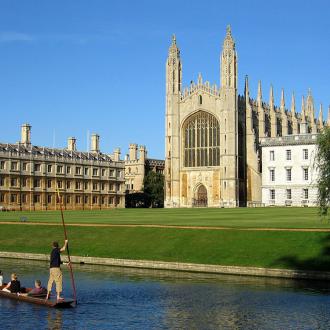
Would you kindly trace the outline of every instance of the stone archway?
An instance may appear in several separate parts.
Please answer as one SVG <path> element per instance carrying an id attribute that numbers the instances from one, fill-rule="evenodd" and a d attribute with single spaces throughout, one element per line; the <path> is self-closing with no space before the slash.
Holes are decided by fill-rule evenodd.
<path id="1" fill-rule="evenodd" d="M 193 200 L 193 206 L 198 207 L 207 207 L 208 204 L 207 191 L 206 187 L 202 184 L 200 184 L 196 189 L 195 193 L 195 197 Z"/>

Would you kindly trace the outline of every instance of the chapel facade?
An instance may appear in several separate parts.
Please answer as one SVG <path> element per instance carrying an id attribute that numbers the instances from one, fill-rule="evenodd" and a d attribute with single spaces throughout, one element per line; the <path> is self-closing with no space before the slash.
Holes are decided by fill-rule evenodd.
<path id="1" fill-rule="evenodd" d="M 182 89 L 182 63 L 175 36 L 173 36 L 166 63 L 166 103 L 165 128 L 165 207 L 232 207 L 257 205 L 262 202 L 262 175 L 261 139 L 267 137 L 279 137 L 297 134 L 315 134 L 323 128 L 322 108 L 320 108 L 319 117 L 315 118 L 314 102 L 310 89 L 306 101 L 303 97 L 301 114 L 296 112 L 295 98 L 292 94 L 291 109 L 287 109 L 285 105 L 284 91 L 282 90 L 280 107 L 275 106 L 273 88 L 270 88 L 269 103 L 263 102 L 261 85 L 259 81 L 257 100 L 250 98 L 248 80 L 246 76 L 244 95 L 238 95 L 238 77 L 237 54 L 230 27 L 228 25 L 220 57 L 220 87 L 204 82 L 200 74 L 196 83 L 192 82 L 189 87 Z"/>

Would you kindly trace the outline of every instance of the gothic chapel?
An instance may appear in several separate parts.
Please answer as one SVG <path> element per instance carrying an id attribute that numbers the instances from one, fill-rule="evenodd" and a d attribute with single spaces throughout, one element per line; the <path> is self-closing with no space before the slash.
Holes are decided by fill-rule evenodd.
<path id="1" fill-rule="evenodd" d="M 303 133 L 314 133 L 320 130 L 323 125 L 322 111 L 318 120 L 314 119 L 314 107 L 313 100 L 310 90 L 307 98 L 306 107 L 303 99 L 302 114 L 296 113 L 294 94 L 292 98 L 291 111 L 286 110 L 283 89 L 281 99 L 281 104 L 279 108 L 275 107 L 272 87 L 271 86 L 269 104 L 263 103 L 261 85 L 259 81 L 257 100 L 250 99 L 247 76 L 245 83 L 245 91 L 244 96 L 239 96 L 237 89 L 237 56 L 230 26 L 228 26 L 223 44 L 220 60 L 220 78 L 221 86 L 211 85 L 208 81 L 204 82 L 200 74 L 197 83 L 192 82 L 188 88 L 182 89 L 182 72 L 180 51 L 173 36 L 166 64 L 166 97 L 165 142 L 165 208 L 202 206 L 215 207 L 238 207 L 261 202 L 261 149 L 259 145 L 260 139 L 267 136 L 272 137 Z"/>

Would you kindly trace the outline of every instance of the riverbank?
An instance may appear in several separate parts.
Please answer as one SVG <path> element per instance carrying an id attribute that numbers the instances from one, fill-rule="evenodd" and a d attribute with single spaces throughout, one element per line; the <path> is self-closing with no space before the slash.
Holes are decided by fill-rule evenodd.
<path id="1" fill-rule="evenodd" d="M 71 262 L 77 264 L 110 266 L 132 268 L 163 270 L 216 274 L 235 275 L 252 276 L 278 278 L 318 280 L 330 281 L 330 272 L 308 271 L 281 269 L 275 269 L 256 267 L 247 267 L 229 266 L 215 265 L 197 264 L 173 262 L 150 261 L 146 260 L 133 260 L 125 259 L 103 258 L 91 257 L 71 256 Z M 49 255 L 45 254 L 18 253 L 10 252 L 0 252 L 0 258 L 4 258 L 28 260 L 49 261 Z M 68 261 L 67 255 L 62 257 L 64 262 Z"/>
<path id="2" fill-rule="evenodd" d="M 251 230 L 247 231 L 235 230 L 190 229 L 129 227 L 91 227 L 67 226 L 68 234 L 70 241 L 70 250 L 72 254 L 78 257 L 109 258 L 113 259 L 154 261 L 195 264 L 278 269 L 290 269 L 304 271 L 330 271 L 330 257 L 327 252 L 330 244 L 330 236 L 329 232 L 311 231 L 306 232 L 288 231 Z M 49 253 L 51 242 L 57 240 L 61 242 L 63 235 L 63 230 L 60 226 L 34 225 L 2 224 L 0 234 L 0 250 L 6 252 L 45 254 Z"/>

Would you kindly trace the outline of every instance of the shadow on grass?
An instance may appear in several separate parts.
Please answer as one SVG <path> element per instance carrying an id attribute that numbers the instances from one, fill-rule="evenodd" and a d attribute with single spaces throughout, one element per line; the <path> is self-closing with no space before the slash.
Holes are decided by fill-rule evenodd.
<path id="1" fill-rule="evenodd" d="M 323 247 L 320 254 L 313 258 L 301 259 L 294 255 L 290 255 L 280 258 L 275 261 L 273 265 L 275 266 L 279 264 L 285 265 L 287 269 L 297 270 L 320 271 L 330 271 L 330 234 L 329 234 L 319 240 Z"/>

